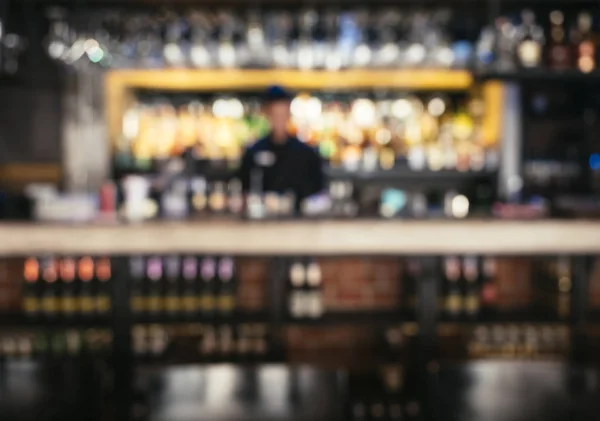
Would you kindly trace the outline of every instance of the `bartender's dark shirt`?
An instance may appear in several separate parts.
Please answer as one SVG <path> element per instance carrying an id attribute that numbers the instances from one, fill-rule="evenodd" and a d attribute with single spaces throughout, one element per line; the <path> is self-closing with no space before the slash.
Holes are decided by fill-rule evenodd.
<path id="1" fill-rule="evenodd" d="M 298 202 L 324 189 L 324 177 L 321 159 L 315 150 L 295 137 L 290 136 L 283 144 L 277 144 L 272 141 L 270 135 L 259 140 L 245 151 L 240 168 L 240 176 L 245 193 L 253 189 L 262 188 L 262 192 L 275 192 L 280 193 L 293 192 Z M 257 179 L 261 182 L 261 186 L 251 185 L 257 183 Z"/>

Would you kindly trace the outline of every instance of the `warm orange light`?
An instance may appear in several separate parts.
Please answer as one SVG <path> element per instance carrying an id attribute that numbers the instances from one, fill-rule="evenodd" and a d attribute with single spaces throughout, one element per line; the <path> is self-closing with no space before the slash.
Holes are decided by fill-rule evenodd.
<path id="1" fill-rule="evenodd" d="M 102 282 L 108 281 L 111 277 L 111 263 L 109 258 L 104 258 L 97 261 L 96 266 L 96 275 L 98 279 Z"/>
<path id="2" fill-rule="evenodd" d="M 68 258 L 64 258 L 60 263 L 60 276 L 63 281 L 68 283 L 73 282 L 74 278 L 75 278 L 76 266 L 74 259 Z"/>
<path id="3" fill-rule="evenodd" d="M 58 276 L 57 271 L 57 267 L 55 259 L 51 259 L 46 267 L 45 266 L 42 273 L 42 277 L 47 283 L 52 283 L 56 282 Z"/>
<path id="4" fill-rule="evenodd" d="M 39 274 L 39 264 L 37 259 L 33 258 L 27 258 L 24 263 L 24 278 L 27 282 L 31 283 L 35 283 L 37 281 Z"/>
<path id="5" fill-rule="evenodd" d="M 87 282 L 91 281 L 94 275 L 94 263 L 92 257 L 82 257 L 79 262 L 78 272 L 78 276 L 83 282 Z"/>

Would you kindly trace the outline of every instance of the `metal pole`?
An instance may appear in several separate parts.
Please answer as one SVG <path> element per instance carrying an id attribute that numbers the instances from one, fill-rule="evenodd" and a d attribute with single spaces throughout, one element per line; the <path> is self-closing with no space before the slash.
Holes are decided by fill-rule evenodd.
<path id="1" fill-rule="evenodd" d="M 434 363 L 437 334 L 436 330 L 438 315 L 438 295 L 440 266 L 438 257 L 429 256 L 421 259 L 422 276 L 418 285 L 419 301 L 417 312 L 417 318 L 419 326 L 417 368 L 417 374 L 418 392 L 424 420 L 430 420 L 434 419 L 433 406 L 429 403 L 431 393 L 430 388 L 430 369 Z"/>
<path id="2" fill-rule="evenodd" d="M 591 257 L 587 256 L 579 256 L 574 258 L 574 262 L 571 309 L 571 343 L 572 349 L 571 356 L 572 362 L 579 363 L 584 362 L 587 350 L 587 334 L 586 330 L 587 324 L 587 317 L 589 298 L 589 283 L 593 261 Z"/>
<path id="3" fill-rule="evenodd" d="M 115 257 L 113 261 L 113 273 L 112 288 L 113 294 L 112 298 L 113 334 L 113 361 L 115 421 L 130 421 L 132 401 L 132 384 L 134 371 L 131 341 L 132 315 L 130 308 L 130 292 L 127 265 L 127 259 L 123 257 Z"/>

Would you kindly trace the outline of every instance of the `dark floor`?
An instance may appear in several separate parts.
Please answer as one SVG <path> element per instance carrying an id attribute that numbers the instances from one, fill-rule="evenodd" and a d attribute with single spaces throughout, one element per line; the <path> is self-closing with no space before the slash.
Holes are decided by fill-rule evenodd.
<path id="1" fill-rule="evenodd" d="M 150 421 L 285 421 L 289 420 L 324 421 L 349 420 L 344 411 L 348 397 L 347 376 L 340 372 L 324 371 L 306 367 L 291 369 L 281 365 L 264 365 L 257 368 L 242 368 L 224 364 L 206 367 L 192 366 L 146 372 L 138 371 L 136 388 L 145 392 L 145 398 L 136 403 L 135 412 Z M 592 369 L 575 369 L 559 363 L 529 362 L 481 362 L 444 367 L 436 374 L 431 376 L 427 404 L 432 419 L 438 421 L 596 421 L 600 420 L 600 372 Z M 99 390 L 105 368 L 90 364 L 79 367 L 72 364 L 60 363 L 42 367 L 33 363 L 20 362 L 0 365 L 0 421 L 15 421 L 110 420 Z M 367 414 L 361 420 L 389 420 Z"/>

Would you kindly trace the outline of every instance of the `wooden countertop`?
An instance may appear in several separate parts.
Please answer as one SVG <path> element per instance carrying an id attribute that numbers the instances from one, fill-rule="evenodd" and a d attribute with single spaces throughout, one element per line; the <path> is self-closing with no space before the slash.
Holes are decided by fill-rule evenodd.
<path id="1" fill-rule="evenodd" d="M 449 253 L 526 254 L 556 254 L 560 253 L 583 254 L 600 254 L 600 222 L 568 221 L 363 221 L 306 221 L 242 222 L 220 221 L 188 222 L 157 222 L 135 225 L 80 225 L 0 224 L 0 255 L 22 255 L 43 253 L 108 255 L 138 253 L 203 253 L 253 255 L 295 254 L 324 255 L 347 254 L 443 254 Z"/>

